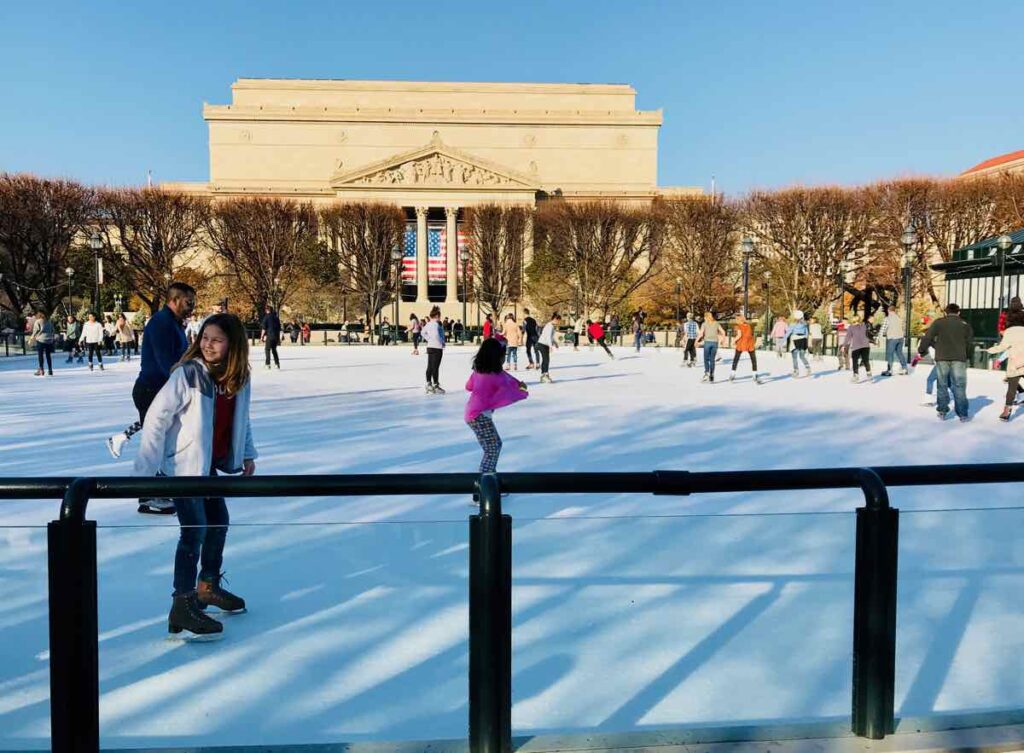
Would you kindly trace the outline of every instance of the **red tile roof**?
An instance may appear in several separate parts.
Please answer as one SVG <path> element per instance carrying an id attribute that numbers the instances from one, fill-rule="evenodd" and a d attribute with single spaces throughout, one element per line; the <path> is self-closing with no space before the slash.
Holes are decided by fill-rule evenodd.
<path id="1" fill-rule="evenodd" d="M 961 175 L 967 175 L 1019 160 L 1024 160 L 1024 150 L 1019 150 L 986 160 L 964 171 Z"/>

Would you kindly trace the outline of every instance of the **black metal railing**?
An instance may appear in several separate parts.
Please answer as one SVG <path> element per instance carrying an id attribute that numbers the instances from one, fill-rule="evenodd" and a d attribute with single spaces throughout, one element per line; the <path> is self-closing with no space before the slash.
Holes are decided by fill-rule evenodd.
<path id="1" fill-rule="evenodd" d="M 668 471 L 607 473 L 391 474 L 304 476 L 153 478 L 0 478 L 0 499 L 62 499 L 59 517 L 48 525 L 51 746 L 58 753 L 99 751 L 99 684 L 96 523 L 85 518 L 91 498 L 178 497 L 216 496 L 231 497 L 358 496 L 472 494 L 480 509 L 469 517 L 469 664 L 468 681 L 469 741 L 471 753 L 511 753 L 512 615 L 512 519 L 502 511 L 502 493 L 622 493 L 664 495 L 841 488 L 860 488 L 865 504 L 856 509 L 851 720 L 854 735 L 879 740 L 896 730 L 894 705 L 899 511 L 889 505 L 888 486 L 1024 482 L 1024 463 L 706 472 Z"/>

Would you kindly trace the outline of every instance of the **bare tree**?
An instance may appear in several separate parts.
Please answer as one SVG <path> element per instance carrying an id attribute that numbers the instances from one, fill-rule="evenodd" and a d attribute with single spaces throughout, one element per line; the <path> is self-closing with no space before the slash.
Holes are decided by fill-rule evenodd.
<path id="1" fill-rule="evenodd" d="M 163 303 L 169 278 L 177 279 L 184 270 L 187 276 L 194 276 L 195 270 L 191 268 L 205 248 L 205 230 L 209 219 L 210 205 L 205 198 L 153 188 L 104 190 L 99 195 L 100 206 L 99 223 L 101 237 L 107 250 L 107 257 L 113 261 L 113 274 L 155 313 Z"/>
<path id="2" fill-rule="evenodd" d="M 535 262 L 531 267 L 531 283 L 546 289 L 547 301 L 557 304 L 573 303 L 582 315 L 598 312 L 603 315 L 626 299 L 655 273 L 663 250 L 664 240 L 664 222 L 659 202 L 647 207 L 630 208 L 611 202 L 591 202 L 575 203 L 557 199 L 544 203 L 537 212 L 535 238 Z"/>
<path id="3" fill-rule="evenodd" d="M 95 218 L 95 194 L 93 190 L 71 181 L 42 179 L 29 175 L 0 173 L 0 288 L 5 292 L 0 304 L 20 319 L 27 308 L 34 307 L 52 313 L 58 306 L 67 289 L 65 271 L 76 243 L 80 242 Z"/>
<path id="4" fill-rule="evenodd" d="M 841 261 L 857 257 L 863 250 L 873 226 L 870 202 L 864 190 L 833 187 L 808 188 L 796 187 L 777 191 L 757 191 L 749 195 L 743 203 L 745 223 L 759 241 L 759 265 L 772 272 L 772 289 L 780 291 L 791 308 L 812 311 L 836 296 Z"/>
<path id="5" fill-rule="evenodd" d="M 332 272 L 338 270 L 343 292 L 355 294 L 361 302 L 368 328 L 384 306 L 393 299 L 399 283 L 400 270 L 393 258 L 393 251 L 402 248 L 405 226 L 405 214 L 399 207 L 380 203 L 340 203 L 320 210 L 321 232 L 327 243 L 321 247 L 321 256 Z"/>
<path id="6" fill-rule="evenodd" d="M 476 291 L 485 309 L 497 315 L 512 301 L 522 299 L 523 267 L 531 217 L 531 210 L 525 207 L 488 204 L 472 207 L 466 210 L 467 245 L 470 256 L 470 263 L 475 271 Z"/>
<path id="7" fill-rule="evenodd" d="M 279 308 L 287 301 L 301 262 L 310 247 L 317 242 L 317 216 L 311 204 L 282 199 L 262 198 L 232 199 L 214 203 L 206 225 L 206 232 L 212 247 L 256 314 L 262 311 L 265 305 L 272 302 Z"/>
<path id="8" fill-rule="evenodd" d="M 666 225 L 664 267 L 664 273 L 659 276 L 664 297 L 668 300 L 675 278 L 679 280 L 680 300 L 685 310 L 698 312 L 711 311 L 726 317 L 736 311 L 738 300 L 738 284 L 741 271 L 737 252 L 741 217 L 737 207 L 731 203 L 710 197 L 697 196 L 672 199 L 664 202 L 663 208 Z"/>

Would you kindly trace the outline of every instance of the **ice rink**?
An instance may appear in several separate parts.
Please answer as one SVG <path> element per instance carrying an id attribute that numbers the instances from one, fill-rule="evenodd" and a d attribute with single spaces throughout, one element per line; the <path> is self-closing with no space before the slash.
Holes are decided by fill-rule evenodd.
<path id="1" fill-rule="evenodd" d="M 232 521 L 225 554 L 228 588 L 246 597 L 250 612 L 225 619 L 225 638 L 198 646 L 165 641 L 176 519 L 141 515 L 132 501 L 94 501 L 89 516 L 99 522 L 101 729 L 105 747 L 224 745 L 458 738 L 467 732 L 467 497 L 229 499 Z M 504 504 L 514 520 L 514 733 L 625 731 L 682 725 L 843 719 L 849 713 L 854 514 L 861 495 L 850 490 L 666 497 L 513 495 Z M 727 382 L 728 364 L 719 364 L 715 384 L 700 384 L 701 369 L 681 369 L 677 350 L 617 348 L 615 360 L 585 348 L 554 351 L 550 386 L 520 367 L 531 398 L 494 414 L 505 445 L 498 471 L 709 470 L 1018 461 L 1024 417 L 1004 425 L 997 420 L 1005 388 L 995 372 L 969 372 L 972 423 L 939 422 L 923 402 L 926 371 L 855 385 L 826 357 L 811 378 L 792 380 L 789 361 L 761 353 L 765 385 L 754 385 L 745 359 L 736 383 Z M 900 716 L 1024 706 L 1023 512 L 1021 486 L 891 488 L 892 504 L 902 510 L 896 708 Z M 282 370 L 266 372 L 255 352 L 253 419 L 259 474 L 475 471 L 481 452 L 462 419 L 471 349 L 450 347 L 441 368 L 445 397 L 423 392 L 424 357 L 398 347 L 282 347 Z M 60 359 L 54 379 L 33 378 L 34 359 L 0 359 L 0 476 L 130 475 L 135 446 L 115 462 L 102 440 L 135 419 L 130 393 L 139 362 L 113 363 L 101 374 Z M 46 749 L 49 734 L 45 524 L 58 513 L 56 501 L 0 502 L 0 749 Z"/>

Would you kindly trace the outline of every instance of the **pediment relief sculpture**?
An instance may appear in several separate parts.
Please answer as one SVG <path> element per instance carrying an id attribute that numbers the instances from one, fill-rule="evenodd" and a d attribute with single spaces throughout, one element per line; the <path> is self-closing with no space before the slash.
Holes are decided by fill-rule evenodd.
<path id="1" fill-rule="evenodd" d="M 439 153 L 408 161 L 361 177 L 351 182 L 355 185 L 460 186 L 504 186 L 517 185 L 510 178 L 488 170 L 479 166 L 460 161 Z"/>

